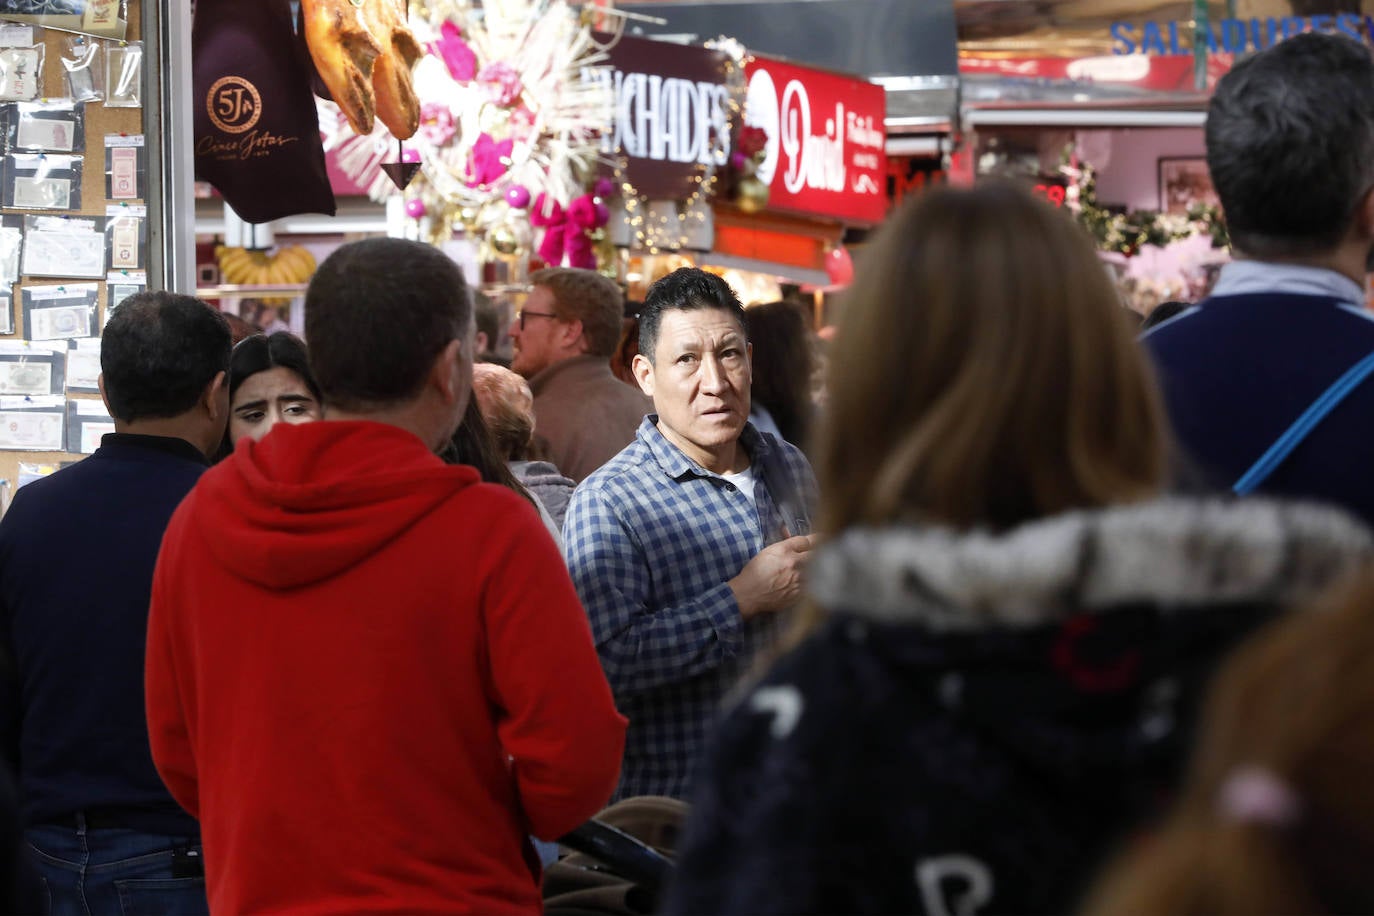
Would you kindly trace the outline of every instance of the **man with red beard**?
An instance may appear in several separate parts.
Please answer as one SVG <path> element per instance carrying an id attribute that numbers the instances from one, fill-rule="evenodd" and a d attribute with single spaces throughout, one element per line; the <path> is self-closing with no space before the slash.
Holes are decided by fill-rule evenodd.
<path id="1" fill-rule="evenodd" d="M 620 339 L 624 297 L 615 282 L 592 271 L 567 268 L 548 268 L 531 275 L 532 290 L 508 331 L 516 350 L 510 367 L 528 380 L 533 394 L 536 423 L 535 456 L 547 459 L 563 474 L 579 483 L 631 442 L 639 423 L 651 407 L 647 399 L 615 377 L 608 363 Z"/>

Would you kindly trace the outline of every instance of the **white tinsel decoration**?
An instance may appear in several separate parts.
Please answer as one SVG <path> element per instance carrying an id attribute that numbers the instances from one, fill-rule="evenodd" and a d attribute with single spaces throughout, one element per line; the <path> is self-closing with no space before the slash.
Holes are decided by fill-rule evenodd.
<path id="1" fill-rule="evenodd" d="M 404 146 L 419 153 L 425 186 L 411 189 L 441 208 L 472 211 L 501 200 L 505 189 L 523 184 L 535 199 L 541 193 L 564 206 L 579 193 L 600 156 L 600 138 L 612 121 L 614 100 L 608 81 L 583 79 L 585 69 L 605 66 L 606 54 L 594 42 L 578 11 L 563 0 L 428 0 L 412 3 L 409 24 L 427 53 L 413 72 L 416 90 L 422 104 L 422 130 Z M 321 121 L 328 149 L 339 148 L 339 165 L 378 201 L 397 192 L 378 166 L 396 158 L 397 146 L 381 125 L 371 137 L 355 137 L 335 106 L 321 102 Z M 505 65 L 518 76 L 519 96 L 512 104 L 500 105 L 478 79 L 459 83 L 434 48 L 443 38 L 444 23 L 452 23 L 475 56 L 475 73 L 490 65 Z M 494 142 L 513 141 L 505 174 L 474 187 L 470 170 L 473 150 L 484 133 Z M 435 117 L 451 119 L 454 130 L 449 137 L 426 126 Z"/>

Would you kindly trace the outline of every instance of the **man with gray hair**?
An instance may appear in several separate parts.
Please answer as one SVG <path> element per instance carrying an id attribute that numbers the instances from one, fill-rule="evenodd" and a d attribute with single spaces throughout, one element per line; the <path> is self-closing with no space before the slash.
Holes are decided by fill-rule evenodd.
<path id="1" fill-rule="evenodd" d="M 508 331 L 516 349 L 510 368 L 528 379 L 534 398 L 537 457 L 546 458 L 575 482 L 581 482 L 633 440 L 640 422 L 652 407 L 647 398 L 615 377 L 608 363 L 620 340 L 624 296 L 614 281 L 587 269 L 549 268 L 531 274 L 532 290 Z"/>
<path id="2" fill-rule="evenodd" d="M 1306 497 L 1341 504 L 1374 524 L 1374 426 L 1374 381 L 1364 377 L 1374 366 L 1374 316 L 1366 310 L 1365 277 L 1374 242 L 1374 60 L 1365 46 L 1339 35 L 1301 34 L 1240 62 L 1217 84 L 1206 122 L 1207 159 L 1232 239 L 1235 260 L 1225 267 L 1210 298 L 1146 333 L 1186 465 L 1206 486 Z"/>

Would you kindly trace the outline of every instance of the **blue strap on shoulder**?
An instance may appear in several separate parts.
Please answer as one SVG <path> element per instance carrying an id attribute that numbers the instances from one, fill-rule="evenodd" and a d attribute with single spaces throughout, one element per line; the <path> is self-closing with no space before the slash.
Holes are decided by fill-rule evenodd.
<path id="1" fill-rule="evenodd" d="M 1316 399 L 1303 413 L 1240 478 L 1231 488 L 1237 495 L 1246 495 L 1257 489 L 1308 435 L 1339 403 L 1374 371 L 1374 353 L 1371 353 L 1350 369 Z"/>

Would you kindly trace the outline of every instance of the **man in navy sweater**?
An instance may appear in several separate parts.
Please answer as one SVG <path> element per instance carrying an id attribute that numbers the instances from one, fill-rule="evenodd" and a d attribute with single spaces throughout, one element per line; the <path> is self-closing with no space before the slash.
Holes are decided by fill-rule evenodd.
<path id="1" fill-rule="evenodd" d="M 219 313 L 193 297 L 151 291 L 127 299 L 108 322 L 103 338 L 101 390 L 116 426 L 92 456 L 20 490 L 0 525 L 0 649 L 12 664 L 0 666 L 0 735 L 6 760 L 17 776 L 30 863 L 44 883 L 51 913 L 206 912 L 198 823 L 173 801 L 153 766 L 145 721 L 143 681 L 146 632 L 152 576 L 161 541 L 172 512 L 197 481 L 224 434 L 228 413 L 226 374 L 231 345 L 228 325 Z"/>
<path id="2" fill-rule="evenodd" d="M 1230 489 L 1320 396 L 1374 350 L 1374 318 L 1365 308 L 1366 265 L 1374 248 L 1374 61 L 1364 46 L 1341 35 L 1299 34 L 1239 63 L 1219 82 L 1209 108 L 1206 126 L 1207 159 L 1232 239 L 1235 261 L 1225 267 L 1210 298 L 1148 332 L 1143 339 L 1153 354 L 1184 460 L 1209 486 Z M 1374 525 L 1374 377 L 1356 386 L 1300 443 L 1258 488 L 1262 491 L 1339 503 Z"/>

